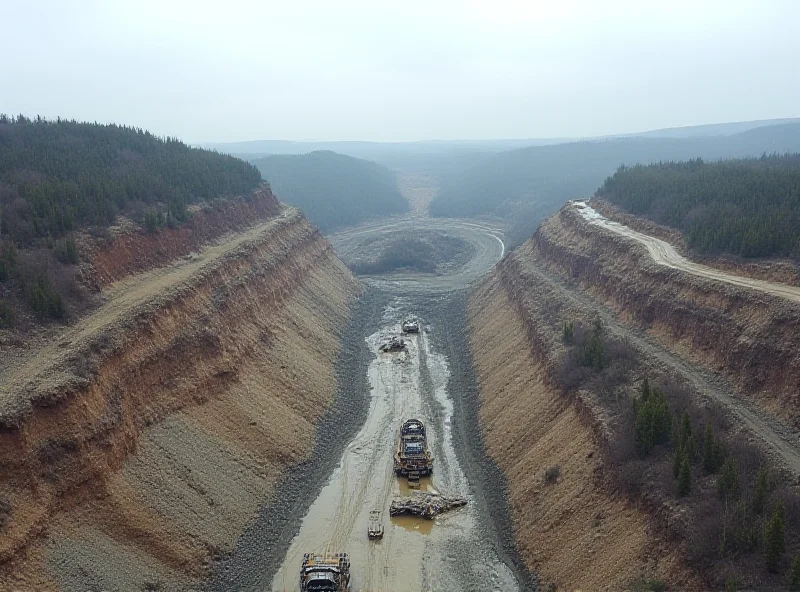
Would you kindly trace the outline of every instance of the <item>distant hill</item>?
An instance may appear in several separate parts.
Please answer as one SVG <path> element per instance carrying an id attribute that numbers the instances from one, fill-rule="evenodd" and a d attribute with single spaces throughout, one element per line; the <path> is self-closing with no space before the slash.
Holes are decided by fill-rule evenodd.
<path id="1" fill-rule="evenodd" d="M 276 155 L 254 160 L 254 164 L 269 183 L 279 199 L 302 209 L 310 220 L 325 232 L 341 227 L 357 224 L 368 219 L 407 212 L 410 205 L 398 191 L 394 174 L 385 167 L 375 163 L 327 151 L 318 151 L 302 155 Z"/>
<path id="2" fill-rule="evenodd" d="M 708 163 L 701 160 L 621 167 L 596 193 L 632 213 L 681 230 L 686 237 L 689 247 L 701 253 L 729 253 L 744 257 L 760 257 L 781 256 L 800 259 L 800 154 L 786 155 Z"/>
<path id="3" fill-rule="evenodd" d="M 781 118 L 783 119 L 758 120 L 739 122 L 732 122 L 680 127 L 666 128 L 625 135 L 618 137 L 644 137 L 667 138 L 693 138 L 731 135 L 757 128 L 790 123 L 800 123 L 800 118 Z"/>
<path id="4" fill-rule="evenodd" d="M 521 149 L 496 154 L 485 159 L 460 175 L 451 175 L 444 179 L 439 193 L 430 205 L 430 213 L 435 216 L 470 217 L 486 215 L 503 217 L 513 222 L 507 237 L 512 245 L 520 243 L 532 233 L 542 218 L 554 211 L 568 199 L 591 196 L 597 187 L 622 164 L 630 165 L 663 161 L 688 160 L 700 157 L 710 160 L 800 151 L 800 122 L 759 127 L 728 136 L 684 138 L 662 138 L 632 137 L 570 143 Z"/>

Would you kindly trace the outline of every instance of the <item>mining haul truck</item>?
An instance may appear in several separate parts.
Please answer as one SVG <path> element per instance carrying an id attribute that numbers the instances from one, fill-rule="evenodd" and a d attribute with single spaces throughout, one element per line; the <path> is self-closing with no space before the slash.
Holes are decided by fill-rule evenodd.
<path id="1" fill-rule="evenodd" d="M 350 592 L 350 562 L 347 553 L 331 553 L 317 554 L 305 553 L 300 570 L 300 592 L 314 592 L 318 591 L 331 592 Z"/>
<path id="2" fill-rule="evenodd" d="M 407 475 L 411 472 L 417 472 L 423 476 L 432 473 L 433 461 L 427 442 L 425 428 L 421 421 L 412 418 L 402 424 L 397 447 L 394 457 L 394 469 L 397 475 Z"/>

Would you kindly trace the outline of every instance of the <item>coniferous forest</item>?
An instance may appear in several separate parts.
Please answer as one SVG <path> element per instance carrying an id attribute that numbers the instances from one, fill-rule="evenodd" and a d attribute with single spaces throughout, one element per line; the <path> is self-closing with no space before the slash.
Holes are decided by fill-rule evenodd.
<path id="1" fill-rule="evenodd" d="M 190 147 L 175 138 L 160 138 L 138 128 L 60 120 L 52 121 L 0 115 L 0 234 L 20 246 L 44 237 L 59 237 L 72 230 L 90 225 L 109 226 L 117 214 L 144 207 L 159 211 L 165 220 L 179 224 L 186 219 L 186 206 L 192 203 L 250 192 L 261 183 L 261 175 L 255 167 L 239 159 L 209 151 Z"/>
<path id="2" fill-rule="evenodd" d="M 677 228 L 683 232 L 690 249 L 707 254 L 729 253 L 743 257 L 767 257 L 778 256 L 800 259 L 800 154 L 785 154 L 758 158 L 708 162 L 698 159 L 682 162 L 668 162 L 649 165 L 621 166 L 595 193 L 634 214 L 646 217 L 660 224 Z"/>
<path id="3" fill-rule="evenodd" d="M 262 183 L 260 172 L 253 165 L 229 156 L 190 147 L 175 138 L 160 138 L 138 128 L 60 120 L 52 121 L 0 115 L 0 328 L 20 326 L 20 318 L 61 319 L 68 317 L 72 308 L 83 306 L 84 296 L 76 278 L 80 256 L 74 231 L 81 229 L 103 233 L 121 213 L 153 232 L 163 225 L 177 226 L 189 219 L 188 205 L 228 196 L 248 194 Z"/>

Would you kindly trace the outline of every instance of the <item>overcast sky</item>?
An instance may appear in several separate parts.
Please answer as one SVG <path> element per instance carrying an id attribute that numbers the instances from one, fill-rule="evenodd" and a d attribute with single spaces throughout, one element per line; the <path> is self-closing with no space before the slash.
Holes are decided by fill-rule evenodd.
<path id="1" fill-rule="evenodd" d="M 431 139 L 582 137 L 705 123 L 800 116 L 800 0 L 659 0 L 438 1 L 258 0 L 193 1 L 149 0 L 10 1 L 2 5 L 0 112 L 126 123 L 193 142 L 260 139 L 397 141 Z"/>

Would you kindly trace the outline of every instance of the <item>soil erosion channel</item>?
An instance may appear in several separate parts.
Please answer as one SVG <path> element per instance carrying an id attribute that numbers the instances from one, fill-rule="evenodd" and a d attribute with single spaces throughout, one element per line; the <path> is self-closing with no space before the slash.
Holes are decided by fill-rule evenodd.
<path id="1" fill-rule="evenodd" d="M 351 558 L 352 591 L 489 590 L 516 590 L 520 588 L 512 571 L 497 554 L 498 541 L 492 540 L 492 531 L 481 527 L 480 505 L 456 454 L 453 435 L 453 402 L 448 391 L 448 358 L 435 349 L 431 338 L 445 327 L 425 325 L 419 334 L 404 336 L 406 348 L 400 352 L 381 353 L 378 346 L 399 333 L 404 316 L 419 310 L 429 295 L 459 289 L 489 270 L 502 255 L 502 241 L 489 229 L 436 221 L 451 233 L 463 233 L 477 246 L 475 258 L 447 277 L 421 277 L 415 286 L 411 275 L 372 281 L 382 289 L 393 288 L 380 330 L 364 337 L 375 357 L 365 370 L 370 386 L 370 404 L 366 422 L 346 448 L 339 464 L 308 511 L 272 583 L 272 591 L 296 590 L 299 570 L 305 552 L 347 552 Z M 394 475 L 393 455 L 401 423 L 413 417 L 424 421 L 434 461 L 434 476 L 420 480 L 422 491 L 467 497 L 468 505 L 440 515 L 434 520 L 408 516 L 390 517 L 389 506 L 393 498 L 410 494 L 406 478 Z M 358 249 L 357 236 L 365 238 L 397 229 L 397 223 L 332 237 L 331 242 L 338 248 Z M 381 540 L 368 540 L 367 532 L 371 510 L 380 510 L 385 533 Z"/>

